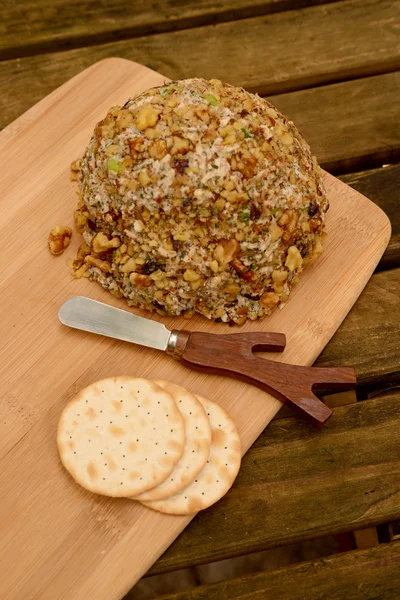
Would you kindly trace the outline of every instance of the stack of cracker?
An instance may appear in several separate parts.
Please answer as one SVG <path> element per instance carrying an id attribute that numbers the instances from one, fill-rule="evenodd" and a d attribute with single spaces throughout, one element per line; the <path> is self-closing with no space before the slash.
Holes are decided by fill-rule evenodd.
<path id="1" fill-rule="evenodd" d="M 160 512 L 181 515 L 192 514 L 217 502 L 231 487 L 239 470 L 241 459 L 241 446 L 238 432 L 231 418 L 220 406 L 170 382 L 129 377 L 115 377 L 96 382 L 81 391 L 63 410 L 59 423 L 57 439 L 61 461 L 75 481 L 89 491 L 106 496 L 130 498 Z"/>

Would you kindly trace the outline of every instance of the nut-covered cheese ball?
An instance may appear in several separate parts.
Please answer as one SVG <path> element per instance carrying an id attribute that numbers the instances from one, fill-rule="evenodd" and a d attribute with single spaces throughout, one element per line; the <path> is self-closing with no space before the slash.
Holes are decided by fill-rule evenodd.
<path id="1" fill-rule="evenodd" d="M 306 143 L 294 125 L 264 99 L 217 80 L 189 79 L 151 89 L 130 100 L 122 107 L 113 107 L 97 126 L 83 158 L 73 168 L 79 187 L 80 200 L 75 215 L 76 226 L 85 238 L 74 265 L 79 274 L 89 276 L 116 295 L 126 297 L 131 305 L 165 314 L 190 316 L 196 312 L 214 320 L 238 324 L 270 314 L 275 307 L 284 304 L 305 263 L 320 254 L 325 215 L 328 205 L 319 168 Z"/>

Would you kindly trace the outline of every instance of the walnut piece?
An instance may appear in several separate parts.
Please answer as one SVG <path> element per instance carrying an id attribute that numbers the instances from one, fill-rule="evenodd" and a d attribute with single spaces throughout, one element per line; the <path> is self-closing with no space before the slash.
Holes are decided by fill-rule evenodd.
<path id="1" fill-rule="evenodd" d="M 92 240 L 92 246 L 93 250 L 96 254 L 100 254 L 105 252 L 111 249 L 115 249 L 119 247 L 121 242 L 120 242 L 119 238 L 115 237 L 110 240 L 107 235 L 103 232 L 99 232 Z"/>
<path id="2" fill-rule="evenodd" d="M 72 235 L 72 231 L 70 227 L 66 226 L 56 225 L 51 231 L 48 238 L 48 245 L 50 252 L 54 255 L 61 255 L 68 246 Z"/>
<path id="3" fill-rule="evenodd" d="M 285 266 L 292 272 L 296 269 L 302 266 L 303 260 L 301 255 L 300 252 L 297 247 L 293 245 L 288 248 L 287 257 L 285 262 Z"/>
<path id="4" fill-rule="evenodd" d="M 144 106 L 139 112 L 136 117 L 135 122 L 136 127 L 139 131 L 143 131 L 149 127 L 153 127 L 157 123 L 159 116 L 160 111 L 151 106 Z"/>

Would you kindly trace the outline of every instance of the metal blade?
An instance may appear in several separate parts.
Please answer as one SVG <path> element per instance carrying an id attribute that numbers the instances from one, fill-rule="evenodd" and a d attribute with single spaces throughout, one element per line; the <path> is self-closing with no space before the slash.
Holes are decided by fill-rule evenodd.
<path id="1" fill-rule="evenodd" d="M 164 325 L 154 321 L 82 296 L 76 296 L 66 301 L 59 310 L 59 319 L 63 324 L 74 328 L 133 343 L 138 344 L 160 350 L 166 350 L 171 333 Z"/>

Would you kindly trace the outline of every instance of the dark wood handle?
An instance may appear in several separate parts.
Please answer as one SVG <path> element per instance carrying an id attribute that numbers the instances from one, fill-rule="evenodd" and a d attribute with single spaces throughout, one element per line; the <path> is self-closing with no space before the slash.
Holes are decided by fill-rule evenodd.
<path id="1" fill-rule="evenodd" d="M 306 417 L 315 425 L 320 426 L 331 416 L 332 412 L 313 392 L 341 391 L 353 388 L 356 384 L 355 370 L 351 367 L 321 368 L 298 366 L 274 361 L 255 356 L 253 352 L 258 350 L 271 351 L 283 351 L 285 344 L 285 335 L 278 333 L 266 332 L 219 335 L 206 333 L 181 331 L 178 336 L 178 342 L 174 356 L 189 367 L 221 373 L 242 379 L 267 391 Z"/>

